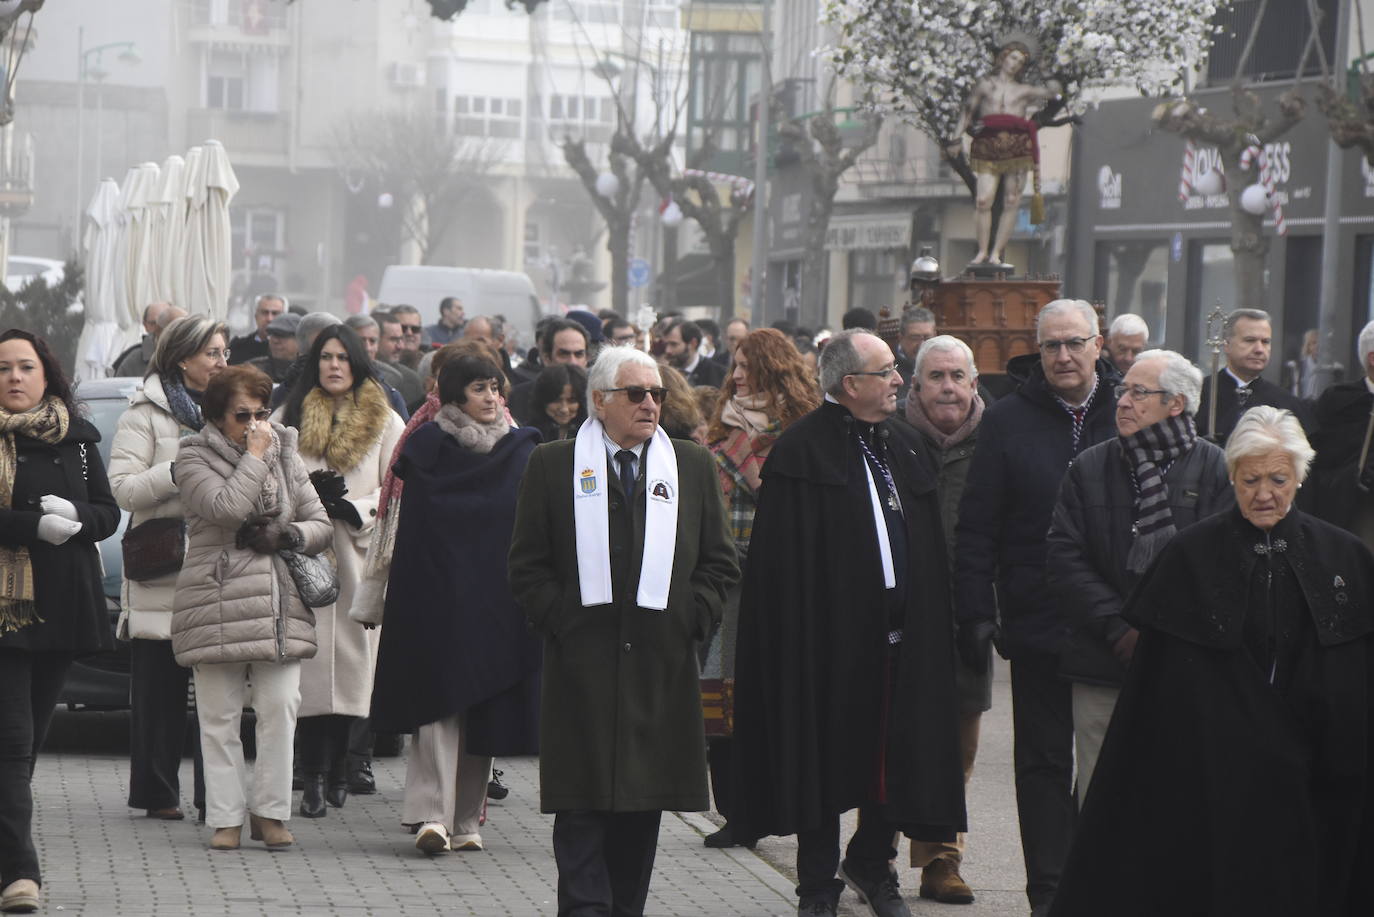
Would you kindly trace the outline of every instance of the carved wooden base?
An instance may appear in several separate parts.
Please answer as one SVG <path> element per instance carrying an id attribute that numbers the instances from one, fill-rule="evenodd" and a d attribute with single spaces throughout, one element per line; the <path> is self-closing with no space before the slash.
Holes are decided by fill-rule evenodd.
<path id="1" fill-rule="evenodd" d="M 941 283 L 929 292 L 925 305 L 934 313 L 938 332 L 955 336 L 965 341 L 973 351 L 979 374 L 1003 374 L 1008 361 L 1015 356 L 1036 352 L 1035 321 L 1040 308 L 1061 295 L 1059 279 L 1007 279 L 995 280 L 961 277 Z"/>

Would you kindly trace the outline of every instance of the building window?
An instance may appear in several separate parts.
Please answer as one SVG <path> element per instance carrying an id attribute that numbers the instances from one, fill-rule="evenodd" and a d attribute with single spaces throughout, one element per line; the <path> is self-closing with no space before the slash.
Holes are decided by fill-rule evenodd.
<path id="1" fill-rule="evenodd" d="M 230 207 L 231 243 L 235 269 L 248 271 L 250 275 L 265 274 L 277 275 L 277 259 L 285 254 L 284 211 L 270 208 Z"/>
<path id="2" fill-rule="evenodd" d="M 579 22 L 585 25 L 592 24 L 616 24 L 620 23 L 621 5 L 619 0 L 569 0 L 565 2 L 548 3 L 549 14 L 555 21 L 572 22 Z"/>
<path id="3" fill-rule="evenodd" d="M 725 33 L 693 33 L 691 41 L 688 153 L 689 158 L 704 148 L 720 154 L 717 163 L 726 172 L 738 172 L 744 168 L 752 130 L 752 105 L 761 88 L 758 38 L 749 34 Z"/>
<path id="4" fill-rule="evenodd" d="M 573 95 L 553 94 L 550 98 L 549 121 L 553 123 L 555 132 L 571 134 L 593 142 L 607 142 L 613 133 L 616 118 L 616 105 L 614 99 L 607 97 L 586 97 Z"/>
<path id="5" fill-rule="evenodd" d="M 455 132 L 468 136 L 482 136 L 506 138 L 518 138 L 522 136 L 522 120 L 523 102 L 519 99 L 473 96 L 455 96 L 453 102 Z"/>
<path id="6" fill-rule="evenodd" d="M 275 112 L 279 110 L 278 89 L 278 58 L 272 55 L 251 55 L 216 51 L 208 54 L 205 60 L 204 108 L 231 111 Z"/>
<path id="7" fill-rule="evenodd" d="M 1190 243 L 1188 256 L 1189 270 L 1189 295 L 1187 299 L 1187 322 L 1184 339 L 1184 355 L 1194 359 L 1206 374 L 1211 370 L 1211 354 L 1206 342 L 1208 336 L 1207 315 L 1220 303 L 1224 312 L 1230 310 L 1235 302 L 1234 257 L 1228 240 L 1200 240 Z"/>
<path id="8" fill-rule="evenodd" d="M 894 300 L 894 296 L 899 295 L 899 285 L 904 277 L 904 266 L 897 250 L 855 250 L 850 253 L 849 277 L 850 293 L 849 300 L 851 308 L 867 308 L 877 315 L 881 309 L 897 306 L 900 300 Z"/>
<path id="9" fill-rule="evenodd" d="M 1096 253 L 1094 299 L 1105 302 L 1109 319 L 1124 313 L 1139 314 L 1149 327 L 1149 343 L 1161 345 L 1166 340 L 1167 288 L 1170 244 L 1168 239 L 1098 243 Z"/>

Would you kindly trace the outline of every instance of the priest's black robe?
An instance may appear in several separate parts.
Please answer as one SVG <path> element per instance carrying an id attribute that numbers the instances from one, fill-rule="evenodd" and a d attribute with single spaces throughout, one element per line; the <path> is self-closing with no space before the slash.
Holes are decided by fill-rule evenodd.
<path id="1" fill-rule="evenodd" d="M 1293 510 L 1265 536 L 1233 509 L 1197 524 L 1176 535 L 1131 596 L 1124 613 L 1142 632 L 1099 759 L 1050 917 L 1261 917 L 1374 915 L 1374 558 L 1358 539 L 1324 522 Z"/>
<path id="2" fill-rule="evenodd" d="M 874 516 L 852 414 L 829 401 L 782 433 L 764 466 L 741 600 L 736 668 L 735 789 L 731 825 L 737 836 L 789 835 L 817 827 L 840 812 L 876 801 L 881 766 L 887 821 L 911 835 L 930 840 L 951 839 L 965 824 L 948 570 L 934 477 L 916 431 L 888 420 L 877 427 L 903 507 L 907 548 L 905 607 L 887 608 Z M 889 657 L 888 634 L 895 622 L 903 630 L 894 685 L 885 693 Z"/>

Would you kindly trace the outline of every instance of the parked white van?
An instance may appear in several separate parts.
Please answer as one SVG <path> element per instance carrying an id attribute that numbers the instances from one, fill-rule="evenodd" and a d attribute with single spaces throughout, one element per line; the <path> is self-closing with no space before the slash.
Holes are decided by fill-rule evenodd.
<path id="1" fill-rule="evenodd" d="M 440 301 L 447 296 L 457 296 L 463 304 L 466 317 L 470 319 L 479 315 L 503 315 L 519 334 L 519 341 L 524 348 L 532 345 L 535 325 L 543 314 L 531 280 L 522 272 L 430 265 L 393 265 L 386 268 L 377 297 L 378 302 L 387 306 L 406 304 L 418 309 L 426 326 L 438 322 Z"/>

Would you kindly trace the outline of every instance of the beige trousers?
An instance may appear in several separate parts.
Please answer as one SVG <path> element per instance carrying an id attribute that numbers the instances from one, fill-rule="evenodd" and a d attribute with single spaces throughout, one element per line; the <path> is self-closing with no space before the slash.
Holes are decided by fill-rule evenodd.
<path id="1" fill-rule="evenodd" d="M 943 858 L 957 865 L 961 862 L 967 836 L 961 831 L 954 842 L 937 843 L 912 840 L 910 844 L 910 863 L 913 868 L 922 868 L 937 858 Z M 981 713 L 960 714 L 960 749 L 965 783 L 966 787 L 973 770 L 979 740 Z"/>
<path id="2" fill-rule="evenodd" d="M 204 664 L 193 666 L 203 756 L 206 793 L 206 824 L 214 829 L 244 825 L 248 811 L 263 818 L 286 820 L 290 818 L 294 731 L 300 702 L 300 660 L 288 660 L 279 664 L 268 662 Z M 253 771 L 251 803 L 244 792 L 247 773 L 240 733 L 243 708 L 251 705 L 256 715 L 256 739 L 257 755 Z"/>
<path id="3" fill-rule="evenodd" d="M 1072 686 L 1072 710 L 1077 768 L 1076 792 L 1078 804 L 1081 809 L 1093 775 L 1102 744 L 1120 692 L 1119 688 L 1074 682 Z"/>
<path id="4" fill-rule="evenodd" d="M 402 821 L 406 824 L 439 822 L 453 835 L 478 834 L 493 758 L 469 755 L 463 750 L 467 740 L 465 715 L 457 714 L 420 727 L 409 750 L 404 796 Z"/>

